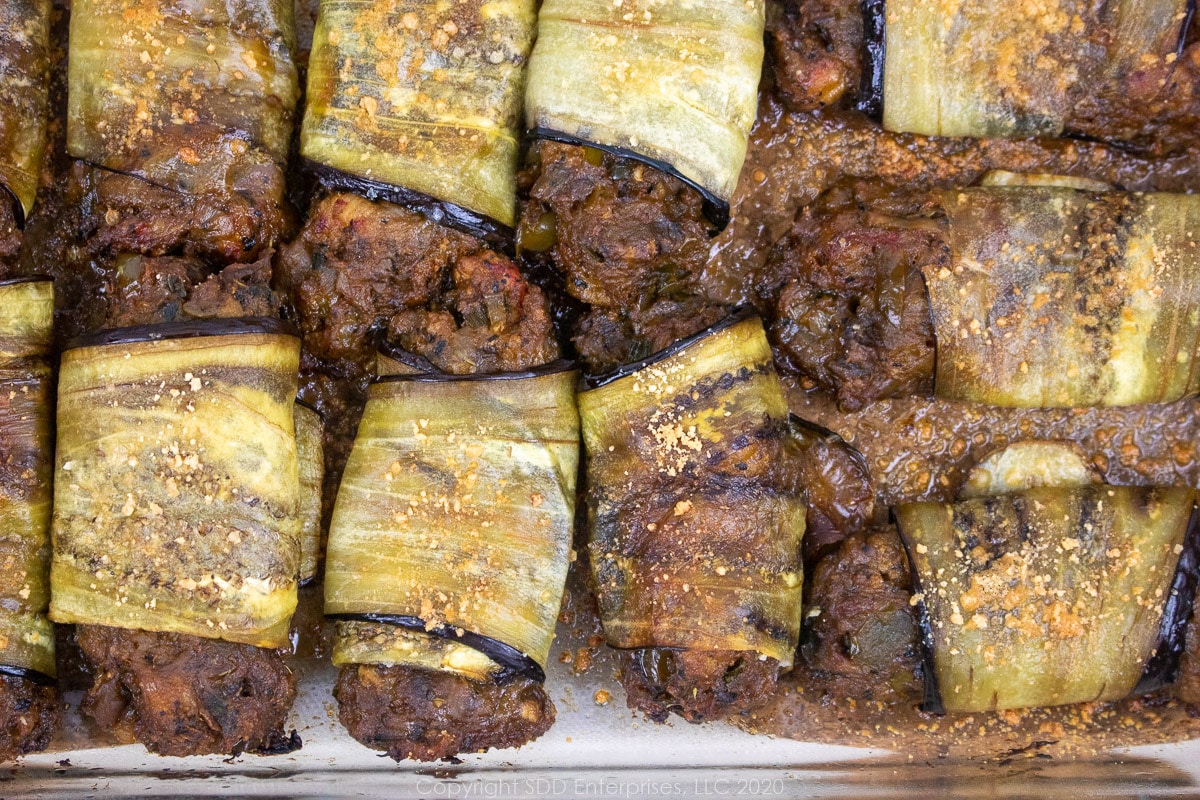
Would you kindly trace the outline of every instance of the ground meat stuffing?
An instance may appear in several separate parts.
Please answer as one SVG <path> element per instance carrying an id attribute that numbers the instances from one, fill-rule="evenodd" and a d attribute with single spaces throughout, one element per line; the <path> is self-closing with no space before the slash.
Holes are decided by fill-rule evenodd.
<path id="1" fill-rule="evenodd" d="M 921 699 L 920 662 L 917 628 L 910 605 L 912 588 L 905 551 L 894 526 L 848 536 L 838 551 L 823 559 L 815 568 L 809 588 L 805 627 L 800 652 L 806 665 L 830 693 L 884 702 Z"/>
<path id="2" fill-rule="evenodd" d="M 861 46 L 863 35 L 863 13 L 860 0 L 800 0 L 782 4 L 781 12 L 773 16 L 768 25 L 767 40 L 776 86 L 791 111 L 806 111 L 843 104 L 857 96 L 862 77 Z"/>
<path id="3" fill-rule="evenodd" d="M 23 755 L 44 750 L 48 745 L 58 725 L 59 711 L 58 693 L 54 687 L 42 685 L 21 677 L 2 675 L 0 679 L 0 732 L 0 761 L 9 761 Z"/>
<path id="4" fill-rule="evenodd" d="M 660 300 L 644 310 L 595 309 L 581 317 L 572 341 L 580 358 L 592 373 L 604 372 L 625 364 L 635 362 L 664 349 L 674 343 L 716 323 L 728 315 L 727 307 L 710 303 L 702 298 L 694 297 L 681 300 Z"/>
<path id="5" fill-rule="evenodd" d="M 394 666 L 356 665 L 341 669 L 334 692 L 341 722 L 355 739 L 371 748 L 384 750 L 395 760 L 431 761 L 494 748 L 516 747 L 542 736 L 555 721 L 555 708 L 541 683 L 519 678 L 502 684 L 480 683 L 450 673 Z"/>
<path id="6" fill-rule="evenodd" d="M 284 723 L 296 693 L 296 680 L 278 652 L 241 644 L 170 633 L 160 633 L 78 625 L 76 638 L 92 670 L 95 681 L 84 697 L 83 710 L 124 742 L 140 741 L 151 751 L 162 755 L 235 754 L 243 752 L 285 753 L 300 746 L 297 735 L 284 733 Z"/>
<path id="7" fill-rule="evenodd" d="M 926 216 L 936 213 L 926 194 L 908 198 L 891 188 L 862 182 L 832 188 L 799 215 L 791 231 L 775 246 L 767 268 L 790 278 L 779 298 L 772 333 L 779 361 L 814 385 L 835 393 L 840 406 L 853 411 L 881 398 L 931 394 L 936 343 L 921 268 L 949 260 L 949 247 L 937 221 Z"/>
<path id="8" fill-rule="evenodd" d="M 549 362 L 557 358 L 559 351 L 552 334 L 553 329 L 547 302 L 541 290 L 526 281 L 511 260 L 490 250 L 461 257 L 450 271 L 450 286 L 429 309 L 404 310 L 393 316 L 388 325 L 387 338 L 405 351 L 424 357 L 444 371 L 459 374 L 510 372 Z"/>
<path id="9" fill-rule="evenodd" d="M 565 293 L 591 307 L 578 321 L 573 339 L 590 372 L 600 372 L 649 354 L 682 337 L 698 331 L 728 313 L 728 307 L 706 300 L 700 282 L 713 231 L 703 214 L 702 195 L 679 180 L 633 159 L 617 157 L 592 148 L 542 141 L 533 146 L 530 157 L 531 168 L 521 176 L 530 198 L 518 226 L 518 247 L 523 259 L 533 265 L 547 264 L 558 273 Z"/>
<path id="10" fill-rule="evenodd" d="M 300 237 L 281 250 L 278 283 L 289 294 L 304 335 L 305 349 L 335 373 L 348 377 L 373 372 L 375 348 L 382 333 L 399 346 L 426 358 L 441 370 L 458 373 L 512 371 L 553 360 L 558 356 L 547 300 L 541 290 L 526 281 L 509 258 L 487 249 L 481 241 L 437 224 L 399 206 L 367 200 L 352 194 L 330 194 L 313 207 Z"/>
<path id="11" fill-rule="evenodd" d="M 725 651 L 675 650 L 662 648 L 645 648 L 622 653 L 621 681 L 626 693 L 629 707 L 642 712 L 655 722 L 665 722 L 671 713 L 677 713 L 689 722 L 697 723 L 724 718 L 758 708 L 773 696 L 780 670 L 779 662 L 753 652 Z"/>
<path id="12" fill-rule="evenodd" d="M 16 208 L 0 191 L 0 280 L 9 277 L 19 255 L 22 243 L 22 236 L 14 214 Z"/>
<path id="13" fill-rule="evenodd" d="M 224 318 L 247 316 L 277 316 L 281 305 L 280 298 L 270 289 L 271 267 L 269 256 L 250 264 L 234 264 L 212 275 L 203 263 L 193 258 L 122 255 L 115 259 L 114 267 L 109 273 L 104 295 L 108 300 L 108 313 L 103 327 L 120 327 L 125 325 L 166 323 L 193 319 Z"/>
<path id="14" fill-rule="evenodd" d="M 875 486 L 863 457 L 838 436 L 803 423 L 793 425 L 792 433 L 798 443 L 801 456 L 798 460 L 801 484 L 805 487 L 806 503 L 806 521 L 803 542 L 805 565 L 810 567 L 834 550 L 851 534 L 865 529 L 879 513 L 887 513 L 885 508 L 877 509 Z"/>
<path id="15" fill-rule="evenodd" d="M 156 186 L 138 178 L 76 162 L 69 176 L 66 204 L 78 211 L 75 235 L 92 257 L 108 254 L 186 255 L 199 257 L 219 264 L 254 261 L 278 245 L 294 228 L 294 215 L 284 198 L 284 172 L 278 165 L 252 150 L 232 162 L 213 152 L 211 161 L 203 161 L 205 175 L 197 179 L 198 192 L 184 193 Z"/>

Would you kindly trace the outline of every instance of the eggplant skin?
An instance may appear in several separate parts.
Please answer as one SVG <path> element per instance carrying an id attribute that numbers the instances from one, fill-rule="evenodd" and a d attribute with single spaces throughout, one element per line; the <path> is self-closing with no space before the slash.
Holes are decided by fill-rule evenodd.
<path id="1" fill-rule="evenodd" d="M 59 381 L 54 503 L 51 619 L 60 622 L 186 634 L 266 647 L 286 646 L 291 616 L 296 606 L 299 561 L 300 497 L 293 409 L 298 384 L 299 340 L 293 336 L 243 324 L 243 333 L 227 333 L 238 325 L 227 319 L 176 327 L 213 334 L 129 341 L 115 331 L 106 342 L 64 351 Z M 154 326 L 164 336 L 172 327 Z"/>
<path id="2" fill-rule="evenodd" d="M 787 406 L 760 320 L 742 314 L 639 364 L 623 369 L 578 397 L 588 459 L 589 551 L 601 617 L 609 644 L 618 648 L 672 647 L 695 650 L 756 652 L 790 668 L 799 635 L 803 571 L 799 553 L 806 520 L 796 445 L 789 434 Z"/>
<path id="3" fill-rule="evenodd" d="M 50 30 L 51 0 L 5 0 L 0 6 L 0 74 L 4 79 L 0 83 L 0 183 L 17 202 L 18 220 L 28 217 L 35 202 L 45 150 L 49 114 L 49 75 L 51 63 Z"/>
<path id="4" fill-rule="evenodd" d="M 0 665 L 19 671 L 31 671 L 50 678 L 56 675 L 54 632 L 46 613 L 49 601 L 50 522 L 53 470 L 54 374 L 50 359 L 53 324 L 54 288 L 50 279 L 0 282 Z"/>
<path id="5" fill-rule="evenodd" d="M 1196 494 L 1192 489 L 1101 486 L 1042 487 L 950 504 L 918 503 L 896 507 L 896 519 L 914 570 L 931 669 L 926 671 L 948 712 L 963 713 L 1122 699 L 1133 692 L 1161 641 L 1162 619 L 1191 520 Z"/>
<path id="6" fill-rule="evenodd" d="M 253 147 L 266 153 L 279 165 L 287 164 L 295 107 L 299 96 L 293 4 L 287 0 L 227 0 L 221 3 L 193 3 L 182 0 L 74 0 L 71 10 L 68 73 L 67 147 L 69 154 L 112 170 L 131 173 L 171 188 L 184 184 L 201 163 L 197 144 L 223 140 L 237 152 Z"/>
<path id="7" fill-rule="evenodd" d="M 757 114 L 757 93 L 764 55 L 765 2 L 715 0 L 694 0 L 688 3 L 662 3 L 643 0 L 616 3 L 606 0 L 545 0 L 538 16 L 538 39 L 530 60 L 526 98 L 526 124 L 530 129 L 557 138 L 595 144 L 664 164 L 717 201 L 727 205 L 736 187 L 745 158 L 749 133 Z"/>
<path id="8" fill-rule="evenodd" d="M 951 263 L 925 269 L 937 345 L 935 393 L 940 398 L 1008 407 L 1092 407 L 1174 402 L 1200 390 L 1200 255 L 1192 237 L 1200 225 L 1200 195 L 1100 193 L 1053 187 L 978 187 L 943 193 L 951 251 Z"/>
<path id="9" fill-rule="evenodd" d="M 579 452 L 579 422 L 574 400 L 577 374 L 557 364 L 528 372 L 491 375 L 391 376 L 373 384 L 339 490 L 330 529 L 325 578 L 325 610 L 328 615 L 407 617 L 424 623 L 424 629 L 381 634 L 362 624 L 340 624 L 333 663 L 388 663 L 450 671 L 480 679 L 495 671 L 469 640 L 478 637 L 508 646 L 544 669 L 549 657 L 570 558 Z M 458 629 L 473 635 L 459 639 L 444 633 Z"/>
<path id="10" fill-rule="evenodd" d="M 527 60 L 533 44 L 536 16 L 534 0 L 495 3 L 473 0 L 464 2 L 373 0 L 322 0 L 310 63 L 305 115 L 301 135 L 301 153 L 309 160 L 376 183 L 414 191 L 478 213 L 511 228 L 516 222 L 516 174 L 520 151 L 521 100 Z"/>

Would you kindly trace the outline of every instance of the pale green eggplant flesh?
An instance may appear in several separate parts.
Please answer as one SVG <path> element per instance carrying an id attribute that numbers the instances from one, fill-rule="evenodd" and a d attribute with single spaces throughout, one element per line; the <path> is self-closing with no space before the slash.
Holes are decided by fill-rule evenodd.
<path id="1" fill-rule="evenodd" d="M 19 222 L 30 214 L 36 197 L 45 148 L 49 113 L 49 77 L 51 64 L 50 31 L 51 0 L 7 0 L 0 4 L 0 102 L 0 184 L 15 198 Z"/>
<path id="2" fill-rule="evenodd" d="M 520 148 L 521 103 L 526 67 L 535 32 L 536 8 L 535 0 L 507 0 L 503 2 L 423 0 L 405 3 L 394 0 L 322 0 L 310 60 L 306 109 L 301 136 L 301 153 L 309 160 L 374 183 L 413 191 L 472 211 L 512 228 L 516 219 L 516 177 Z"/>
<path id="3" fill-rule="evenodd" d="M 941 136 L 1003 137 L 1056 136 L 1063 132 L 1075 100 L 1128 77 L 1132 73 L 1174 55 L 1189 0 L 1131 0 L 1087 6 L 1068 0 L 1013 4 L 963 2 L 959 0 L 890 0 L 886 3 L 883 125 L 889 130 Z"/>
<path id="4" fill-rule="evenodd" d="M 983 497 L 1045 486 L 1064 487 L 1080 487 L 1101 483 L 1102 479 L 1095 466 L 1086 462 L 1078 445 L 1060 441 L 1027 440 L 1015 442 L 991 454 L 971 467 L 967 479 L 959 493 L 959 499 Z"/>
<path id="5" fill-rule="evenodd" d="M 67 148 L 70 155 L 110 169 L 133 174 L 168 188 L 194 191 L 213 148 L 237 156 L 254 147 L 282 166 L 287 160 L 299 90 L 294 60 L 296 50 L 292 3 L 288 0 L 224 0 L 219 3 L 195 3 L 188 0 L 74 0 L 71 11 L 68 74 Z"/>
<path id="6" fill-rule="evenodd" d="M 294 409 L 295 434 L 300 492 L 300 553 L 299 582 L 304 584 L 315 580 L 318 574 L 322 549 L 322 490 L 324 479 L 324 450 L 323 446 L 324 424 L 321 415 L 309 406 L 297 402 Z"/>
<path id="7" fill-rule="evenodd" d="M 538 16 L 538 39 L 531 58 L 526 96 L 526 123 L 536 134 L 588 143 L 638 156 L 678 174 L 726 208 L 737 184 L 757 108 L 757 93 L 763 59 L 764 3 L 758 1 L 696 0 L 685 3 L 664 3 L 653 0 L 545 0 Z"/>
<path id="8" fill-rule="evenodd" d="M 1093 486 L 1089 487 L 1042 487 L 950 504 L 922 503 L 898 506 L 895 516 L 914 570 L 933 673 L 944 711 L 963 713 L 1117 700 L 1133 693 L 1160 644 L 1162 622 L 1193 513 L 1195 493 L 1192 489 Z"/>
<path id="9" fill-rule="evenodd" d="M 255 318 L 118 329 L 77 341 L 63 353 L 59 380 L 54 504 L 51 619 L 58 622 L 180 633 L 267 647 L 284 647 L 297 598 L 301 501 L 293 405 L 298 383 L 299 341 L 273 319 Z"/>
<path id="10" fill-rule="evenodd" d="M 979 181 L 980 186 L 1007 187 L 1027 186 L 1064 188 L 1095 192 L 1106 192 L 1113 191 L 1114 187 L 1108 183 L 1090 178 L 1075 176 L 1046 173 L 1017 173 L 1004 170 L 989 170 Z"/>
<path id="11" fill-rule="evenodd" d="M 935 394 L 941 398 L 1009 407 L 1093 407 L 1172 402 L 1200 391 L 1200 212 L 1200 195 L 1093 193 L 1063 188 L 989 187 L 946 192 L 943 199 L 951 250 L 950 265 L 925 270 L 937 343 Z"/>
<path id="12" fill-rule="evenodd" d="M 17 280 L 0 283 L 0 663 L 7 672 L 28 673 L 31 678 L 51 679 L 56 675 L 54 633 L 46 612 L 50 596 L 49 577 L 54 395 L 51 356 L 54 294 L 51 280 Z"/>
<path id="13" fill-rule="evenodd" d="M 579 452 L 579 425 L 575 402 L 576 372 L 555 368 L 491 376 L 391 376 L 373 384 L 339 491 L 331 523 L 325 573 L 325 613 L 340 619 L 333 663 L 387 663 L 446 670 L 474 678 L 499 677 L 512 665 L 493 655 L 503 649 L 538 666 L 526 672 L 536 675 L 547 663 L 569 564 Z"/>
<path id="14" fill-rule="evenodd" d="M 737 315 L 657 355 L 598 380 L 578 397 L 588 460 L 589 552 L 600 613 L 608 643 L 617 648 L 664 647 L 755 652 L 790 667 L 799 637 L 803 572 L 800 557 L 806 506 L 792 464 L 795 446 L 788 434 L 788 407 L 759 318 Z"/>

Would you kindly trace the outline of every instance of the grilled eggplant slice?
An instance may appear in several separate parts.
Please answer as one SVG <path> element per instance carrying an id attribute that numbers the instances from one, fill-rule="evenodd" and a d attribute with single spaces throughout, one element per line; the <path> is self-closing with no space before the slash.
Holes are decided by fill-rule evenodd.
<path id="1" fill-rule="evenodd" d="M 299 88 L 293 58 L 296 50 L 292 3 L 285 0 L 230 0 L 220 3 L 195 3 L 184 0 L 76 0 L 71 9 L 68 78 L 67 148 L 71 155 L 115 171 L 137 175 L 157 185 L 191 193 L 201 190 L 214 162 L 241 157 L 252 148 L 277 165 L 286 164 Z"/>
<path id="2" fill-rule="evenodd" d="M 914 568 L 932 670 L 926 679 L 935 681 L 942 707 L 949 712 L 973 712 L 1121 699 L 1133 693 L 1163 641 L 1164 612 L 1176 584 L 1176 570 L 1193 519 L 1194 489 L 1090 486 L 1034 488 L 950 504 L 918 503 L 897 507 L 896 519 Z"/>
<path id="3" fill-rule="evenodd" d="M 615 648 L 671 648 L 706 651 L 738 651 L 775 659 L 784 669 L 791 666 L 800 631 L 802 582 L 801 543 L 805 525 L 804 492 L 786 466 L 796 447 L 788 435 L 788 408 L 760 319 L 742 313 L 643 361 L 597 379 L 578 397 L 588 459 L 589 549 L 601 618 L 608 643 Z"/>
<path id="4" fill-rule="evenodd" d="M 521 102 L 526 63 L 533 43 L 536 15 L 534 0 L 498 4 L 474 0 L 452 3 L 424 0 L 404 4 L 380 0 L 322 0 L 311 57 L 300 151 L 306 158 L 358 180 L 323 174 L 330 184 L 422 207 L 438 220 L 477 228 L 492 220 L 511 229 L 516 219 L 516 175 L 520 146 Z M 428 198 L 449 206 L 431 209 Z"/>
<path id="5" fill-rule="evenodd" d="M 51 618 L 59 622 L 186 634 L 265 647 L 284 647 L 296 603 L 301 503 L 293 409 L 298 384 L 299 342 L 277 319 L 251 318 L 117 329 L 76 340 L 63 354 L 59 384 L 54 508 Z"/>
<path id="6" fill-rule="evenodd" d="M 53 283 L 47 279 L 19 279 L 0 283 L 0 673 L 25 677 L 40 683 L 52 683 L 56 672 L 53 629 L 47 616 L 50 593 L 49 574 L 53 428 L 53 370 L 50 362 L 54 300 Z"/>
<path id="7" fill-rule="evenodd" d="M 392 375 L 373 383 L 333 512 L 325 578 L 326 613 L 340 619 L 333 657 L 334 664 L 387 664 L 443 670 L 477 680 L 502 680 L 519 674 L 540 680 L 548 658 L 569 562 L 578 463 L 579 425 L 574 398 L 576 373 L 559 365 L 522 373 L 463 376 Z"/>
<path id="8" fill-rule="evenodd" d="M 31 212 L 37 192 L 49 118 L 50 24 L 51 0 L 10 0 L 0 5 L 0 74 L 5 78 L 0 83 L 0 183 L 13 197 L 20 222 Z"/>
<path id="9" fill-rule="evenodd" d="M 1153 402 L 1172 402 L 1200 391 L 1200 252 L 1195 231 L 1200 229 L 1200 195 L 1095 193 L 1066 188 L 1021 186 L 974 188 L 945 193 L 942 204 L 948 219 L 951 260 L 949 266 L 928 268 L 925 272 L 937 341 L 935 395 L 947 399 L 1014 407 L 1119 406 Z"/>
<path id="10" fill-rule="evenodd" d="M 1013 6 L 982 3 L 937 4 L 918 0 L 887 0 L 883 89 L 883 124 L 888 130 L 945 136 L 1001 137 L 1056 136 L 1062 133 L 1075 100 L 1144 67 L 1145 62 L 1173 58 L 1186 20 L 1189 0 L 1130 0 L 1086 6 L 1065 0 Z"/>
<path id="11" fill-rule="evenodd" d="M 545 0 L 538 15 L 538 40 L 530 59 L 525 118 L 536 136 L 598 147 L 645 161 L 678 177 L 700 190 L 709 202 L 711 215 L 721 228 L 728 219 L 729 206 L 745 157 L 749 133 L 757 113 L 757 91 L 762 67 L 765 4 L 756 0 L 734 3 L 712 0 L 676 4 L 636 0 L 619 3 L 601 0 Z"/>
<path id="12" fill-rule="evenodd" d="M 321 556 L 323 552 L 322 529 L 322 490 L 324 479 L 324 450 L 323 446 L 324 424 L 322 417 L 314 408 L 297 400 L 294 409 L 295 434 L 300 494 L 300 554 L 299 581 L 301 585 L 314 581 L 318 575 Z"/>

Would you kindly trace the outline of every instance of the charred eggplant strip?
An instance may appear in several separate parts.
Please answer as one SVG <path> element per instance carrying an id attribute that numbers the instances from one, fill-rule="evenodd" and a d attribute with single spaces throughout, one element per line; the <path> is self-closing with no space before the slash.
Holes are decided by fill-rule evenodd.
<path id="1" fill-rule="evenodd" d="M 184 190 L 200 175 L 213 155 L 197 148 L 197 142 L 214 143 L 235 155 L 253 147 L 266 153 L 278 165 L 286 164 L 295 108 L 299 95 L 298 78 L 293 61 L 296 46 L 292 3 L 282 0 L 232 0 L 207 4 L 173 0 L 76 0 L 71 6 L 67 143 L 69 154 L 112 170 L 133 174 L 164 187 Z"/>
<path id="2" fill-rule="evenodd" d="M 1172 402 L 1200 391 L 1200 251 L 1200 197 L 1192 195 L 1093 193 L 1064 188 L 984 187 L 945 193 L 943 204 L 949 226 L 951 265 L 925 270 L 937 342 L 935 395 L 947 399 L 1014 407 L 1116 406 Z"/>
<path id="3" fill-rule="evenodd" d="M 63 354 L 59 381 L 51 618 L 59 622 L 178 633 L 267 647 L 285 646 L 291 617 L 296 606 L 301 506 L 293 407 L 298 382 L 299 340 L 275 319 L 254 318 L 123 329 L 77 340 Z"/>
<path id="4" fill-rule="evenodd" d="M 297 400 L 294 409 L 295 434 L 300 492 L 300 555 L 299 582 L 303 585 L 316 579 L 323 547 L 322 536 L 322 490 L 324 479 L 324 450 L 323 446 L 324 424 L 322 417 L 314 408 Z"/>
<path id="5" fill-rule="evenodd" d="M 661 647 L 756 652 L 790 667 L 800 632 L 802 579 L 800 548 L 806 522 L 802 488 L 777 479 L 779 462 L 788 455 L 788 408 L 760 319 L 741 313 L 646 360 L 591 382 L 593 387 L 578 396 L 588 457 L 590 553 L 601 617 L 609 645 L 619 648 Z"/>
<path id="6" fill-rule="evenodd" d="M 327 613 L 340 618 L 333 663 L 395 664 L 446 670 L 477 679 L 504 677 L 519 665 L 491 657 L 502 650 L 534 663 L 516 671 L 539 672 L 547 662 L 569 562 L 579 444 L 579 426 L 574 397 L 577 373 L 559 366 L 522 373 L 463 376 L 393 375 L 373 383 L 333 511 L 325 577 Z M 400 625 L 397 617 L 421 623 Z"/>
<path id="7" fill-rule="evenodd" d="M 52 0 L 8 0 L 0 5 L 0 74 L 4 79 L 0 83 L 0 183 L 14 198 L 18 221 L 22 221 L 31 211 L 37 192 L 49 118 L 49 75 L 51 60 L 49 36 Z"/>
<path id="8" fill-rule="evenodd" d="M 538 15 L 538 40 L 530 60 L 526 105 L 526 124 L 542 137 L 589 144 L 638 158 L 667 169 L 700 189 L 727 220 L 728 209 L 745 157 L 749 133 L 756 117 L 758 85 L 763 61 L 764 3 L 709 0 L 687 3 L 630 2 L 616 3 L 605 0 L 546 0 Z"/>
<path id="9" fill-rule="evenodd" d="M 1161 624 L 1192 517 L 1195 494 L 1193 489 L 1093 486 L 1089 487 L 1042 487 L 950 504 L 919 503 L 897 507 L 896 519 L 914 568 L 933 666 L 926 680 L 935 679 L 943 707 L 950 712 L 972 712 L 1114 700 L 1130 695 L 1160 644 Z"/>
<path id="10" fill-rule="evenodd" d="M 1064 0 L 1014 6 L 979 3 L 938 4 L 917 0 L 887 0 L 886 11 L 883 124 L 886 129 L 928 135 L 991 137 L 1056 136 L 1063 132 L 1075 99 L 1146 66 L 1143 61 L 1168 58 L 1177 50 L 1189 0 L 1131 0 L 1087 6 Z"/>
<path id="11" fill-rule="evenodd" d="M 533 43 L 536 15 L 534 0 L 497 4 L 476 0 L 454 3 L 426 0 L 408 3 L 381 0 L 322 0 L 311 59 L 300 151 L 306 158 L 367 182 L 419 193 L 482 215 L 511 228 L 516 222 L 516 175 L 520 146 L 521 101 L 526 64 Z M 451 212 L 445 220 L 453 225 L 456 216 Z M 354 182 L 339 188 L 359 188 Z"/>
<path id="12" fill-rule="evenodd" d="M 53 284 L 49 279 L 17 280 L 0 283 L 0 662 L 4 672 L 38 681 L 51 680 L 56 674 L 53 629 L 47 616 L 50 593 L 49 576 L 53 425 L 53 370 L 50 362 L 54 300 Z"/>

